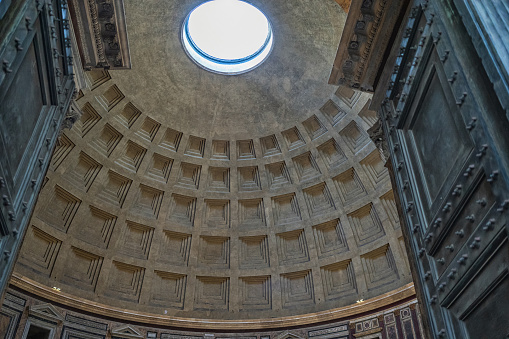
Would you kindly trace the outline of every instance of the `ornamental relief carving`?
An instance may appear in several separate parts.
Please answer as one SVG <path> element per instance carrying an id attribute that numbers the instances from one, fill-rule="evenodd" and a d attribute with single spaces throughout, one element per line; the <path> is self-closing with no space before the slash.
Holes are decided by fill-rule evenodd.
<path id="1" fill-rule="evenodd" d="M 339 85 L 344 85 L 352 88 L 370 92 L 374 91 L 376 71 L 380 66 L 383 61 L 384 51 L 388 44 L 394 24 L 395 25 L 398 15 L 387 15 L 387 13 L 399 13 L 402 9 L 403 5 L 398 2 L 387 0 L 366 0 L 362 1 L 353 1 L 347 21 L 350 21 L 353 28 L 350 32 L 343 36 L 338 51 L 338 55 L 335 62 L 331 76 L 330 82 Z"/>
<path id="2" fill-rule="evenodd" d="M 70 6 L 73 22 L 77 29 L 80 54 L 85 69 L 90 70 L 94 68 L 114 69 L 117 68 L 130 68 L 130 61 L 126 27 L 123 6 L 123 0 L 89 0 L 85 2 L 75 0 L 71 0 Z"/>

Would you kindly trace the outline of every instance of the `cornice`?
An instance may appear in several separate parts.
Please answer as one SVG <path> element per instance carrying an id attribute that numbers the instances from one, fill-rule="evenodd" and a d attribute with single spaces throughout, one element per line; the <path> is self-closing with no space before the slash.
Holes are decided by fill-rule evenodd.
<path id="1" fill-rule="evenodd" d="M 123 0 L 89 0 L 85 1 L 71 0 L 69 4 L 72 19 L 75 27 L 74 32 L 79 44 L 79 50 L 84 69 L 88 70 L 96 68 L 113 69 L 131 69 L 130 54 L 128 42 Z"/>
<path id="2" fill-rule="evenodd" d="M 356 304 L 330 310 L 307 314 L 287 317 L 240 320 L 219 320 L 175 317 L 139 312 L 114 307 L 94 302 L 62 292 L 41 284 L 24 276 L 14 273 L 11 278 L 10 284 L 24 291 L 56 303 L 100 316 L 105 316 L 138 323 L 163 326 L 172 326 L 186 329 L 199 330 L 207 329 L 212 330 L 255 330 L 285 328 L 310 325 L 353 317 L 376 309 L 388 307 L 394 304 L 415 296 L 415 291 L 413 282 L 392 291 Z"/>
<path id="3" fill-rule="evenodd" d="M 369 92 L 373 92 L 376 85 L 376 76 L 383 65 L 385 51 L 390 43 L 390 39 L 397 23 L 399 15 L 404 8 L 407 1 L 395 0 L 353 0 L 348 15 L 343 35 L 340 42 L 329 80 L 329 84 L 341 85 Z"/>

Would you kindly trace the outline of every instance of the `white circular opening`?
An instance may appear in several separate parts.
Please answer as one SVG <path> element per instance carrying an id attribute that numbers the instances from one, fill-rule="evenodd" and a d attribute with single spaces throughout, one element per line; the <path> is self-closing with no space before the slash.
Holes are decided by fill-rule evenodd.
<path id="1" fill-rule="evenodd" d="M 273 39 L 271 26 L 266 16 L 258 9 L 249 3 L 238 0 L 213 0 L 204 3 L 192 10 L 185 20 L 182 32 L 182 40 L 186 51 L 191 58 L 201 66 L 211 71 L 226 74 L 239 74 L 251 70 L 263 62 L 271 51 Z"/>

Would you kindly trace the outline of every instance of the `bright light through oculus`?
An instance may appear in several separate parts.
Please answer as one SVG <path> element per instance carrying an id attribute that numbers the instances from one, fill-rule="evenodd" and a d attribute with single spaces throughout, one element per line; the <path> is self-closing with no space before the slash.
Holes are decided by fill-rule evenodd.
<path id="1" fill-rule="evenodd" d="M 184 47 L 193 60 L 205 68 L 214 72 L 229 74 L 236 74 L 249 71 L 263 62 L 271 51 L 273 40 L 271 26 L 265 15 L 259 10 L 247 2 L 236 0 L 212 0 L 204 3 L 194 9 L 188 16 L 184 24 L 182 35 Z"/>

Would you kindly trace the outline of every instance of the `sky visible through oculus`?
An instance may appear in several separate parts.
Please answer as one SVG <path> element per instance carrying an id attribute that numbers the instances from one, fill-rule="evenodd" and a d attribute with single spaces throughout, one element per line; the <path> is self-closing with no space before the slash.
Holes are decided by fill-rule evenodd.
<path id="1" fill-rule="evenodd" d="M 269 37 L 270 30 L 270 26 L 268 21 L 264 14 L 255 7 L 243 1 L 231 0 L 217 0 L 207 2 L 197 7 L 190 15 L 187 23 L 189 36 L 200 51 L 214 58 L 226 60 L 237 60 L 247 58 L 258 52 L 266 43 Z"/>

